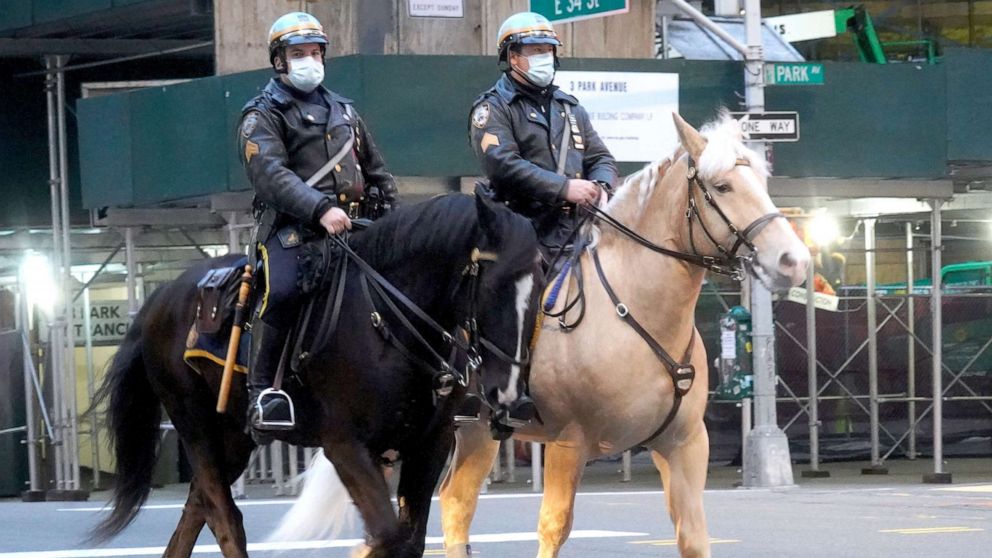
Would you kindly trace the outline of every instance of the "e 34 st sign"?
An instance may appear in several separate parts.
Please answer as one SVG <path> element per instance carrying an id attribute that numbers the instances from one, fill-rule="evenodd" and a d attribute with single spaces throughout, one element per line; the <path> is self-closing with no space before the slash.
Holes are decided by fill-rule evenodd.
<path id="1" fill-rule="evenodd" d="M 629 12 L 629 0 L 530 0 L 530 11 L 543 15 L 553 22 L 559 23 Z"/>

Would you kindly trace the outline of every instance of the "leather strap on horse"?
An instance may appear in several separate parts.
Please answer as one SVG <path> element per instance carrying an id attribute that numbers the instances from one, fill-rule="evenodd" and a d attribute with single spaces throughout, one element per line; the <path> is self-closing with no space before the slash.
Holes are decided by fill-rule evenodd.
<path id="1" fill-rule="evenodd" d="M 695 370 L 691 363 L 691 359 L 695 340 L 695 333 L 693 332 L 683 358 L 683 363 L 677 363 L 667 352 L 642 326 L 631 314 L 628 308 L 619 298 L 609 283 L 602 268 L 597 249 L 590 249 L 596 271 L 603 286 L 616 309 L 617 315 L 629 325 L 649 346 L 659 360 L 661 360 L 672 379 L 674 390 L 674 401 L 673 406 L 661 425 L 647 438 L 635 446 L 643 445 L 658 437 L 669 425 L 674 419 L 681 404 L 682 398 L 691 390 L 695 377 Z"/>

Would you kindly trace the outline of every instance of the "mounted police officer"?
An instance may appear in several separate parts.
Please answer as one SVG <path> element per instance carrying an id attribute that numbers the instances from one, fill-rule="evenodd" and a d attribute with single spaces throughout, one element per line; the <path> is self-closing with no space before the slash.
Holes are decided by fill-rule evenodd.
<path id="1" fill-rule="evenodd" d="M 557 50 L 562 44 L 551 24 L 544 16 L 528 11 L 510 16 L 500 27 L 497 38 L 498 62 L 503 74 L 492 88 L 480 96 L 473 106 L 469 126 L 471 145 L 489 182 L 489 190 L 495 198 L 531 220 L 535 227 L 546 264 L 550 264 L 562 251 L 569 251 L 568 241 L 576 225 L 576 205 L 596 203 L 604 192 L 609 192 L 617 179 L 615 160 L 590 124 L 589 117 L 576 98 L 561 91 L 553 83 L 558 63 Z M 534 402 L 525 393 L 509 405 L 506 413 L 500 413 L 504 424 L 494 426 L 494 434 L 530 420 L 535 414 Z"/>
<path id="2" fill-rule="evenodd" d="M 277 75 L 244 107 L 238 136 L 242 161 L 256 193 L 256 215 L 259 219 L 258 246 L 265 273 L 264 289 L 252 327 L 252 353 L 249 370 L 250 424 L 258 430 L 292 429 L 291 402 L 285 392 L 271 390 L 290 328 L 294 327 L 302 303 L 297 287 L 299 250 L 304 238 L 328 234 L 339 234 L 351 228 L 351 218 L 374 218 L 395 202 L 396 186 L 364 123 L 352 105 L 351 101 L 323 87 L 324 61 L 328 39 L 319 21 L 308 13 L 296 12 L 279 17 L 269 31 L 269 60 Z"/>
<path id="3" fill-rule="evenodd" d="M 500 68 L 504 75 L 474 103 L 469 125 L 470 141 L 495 198 L 508 204 L 511 209 L 531 219 L 536 229 L 547 262 L 564 249 L 575 225 L 576 205 L 596 203 L 603 191 L 610 191 L 618 178 L 614 159 L 591 125 L 588 115 L 576 98 L 558 89 L 553 82 L 558 63 L 557 50 L 562 44 L 550 22 L 541 14 L 522 12 L 510 16 L 500 27 L 497 38 Z"/>

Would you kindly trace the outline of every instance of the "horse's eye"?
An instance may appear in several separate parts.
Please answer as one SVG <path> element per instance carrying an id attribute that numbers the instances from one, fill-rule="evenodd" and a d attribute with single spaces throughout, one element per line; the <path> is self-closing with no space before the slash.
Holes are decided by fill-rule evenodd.
<path id="1" fill-rule="evenodd" d="M 731 191 L 731 188 L 729 184 L 725 183 L 719 183 L 714 186 L 714 187 L 719 193 L 723 194 L 727 193 Z"/>

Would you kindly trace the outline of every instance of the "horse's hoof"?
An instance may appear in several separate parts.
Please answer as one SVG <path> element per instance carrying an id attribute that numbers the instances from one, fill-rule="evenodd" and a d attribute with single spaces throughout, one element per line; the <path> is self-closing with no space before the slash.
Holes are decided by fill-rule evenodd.
<path id="1" fill-rule="evenodd" d="M 464 544 L 459 544 L 445 547 L 445 558 L 469 558 L 471 555 L 471 545 L 466 543 Z"/>

